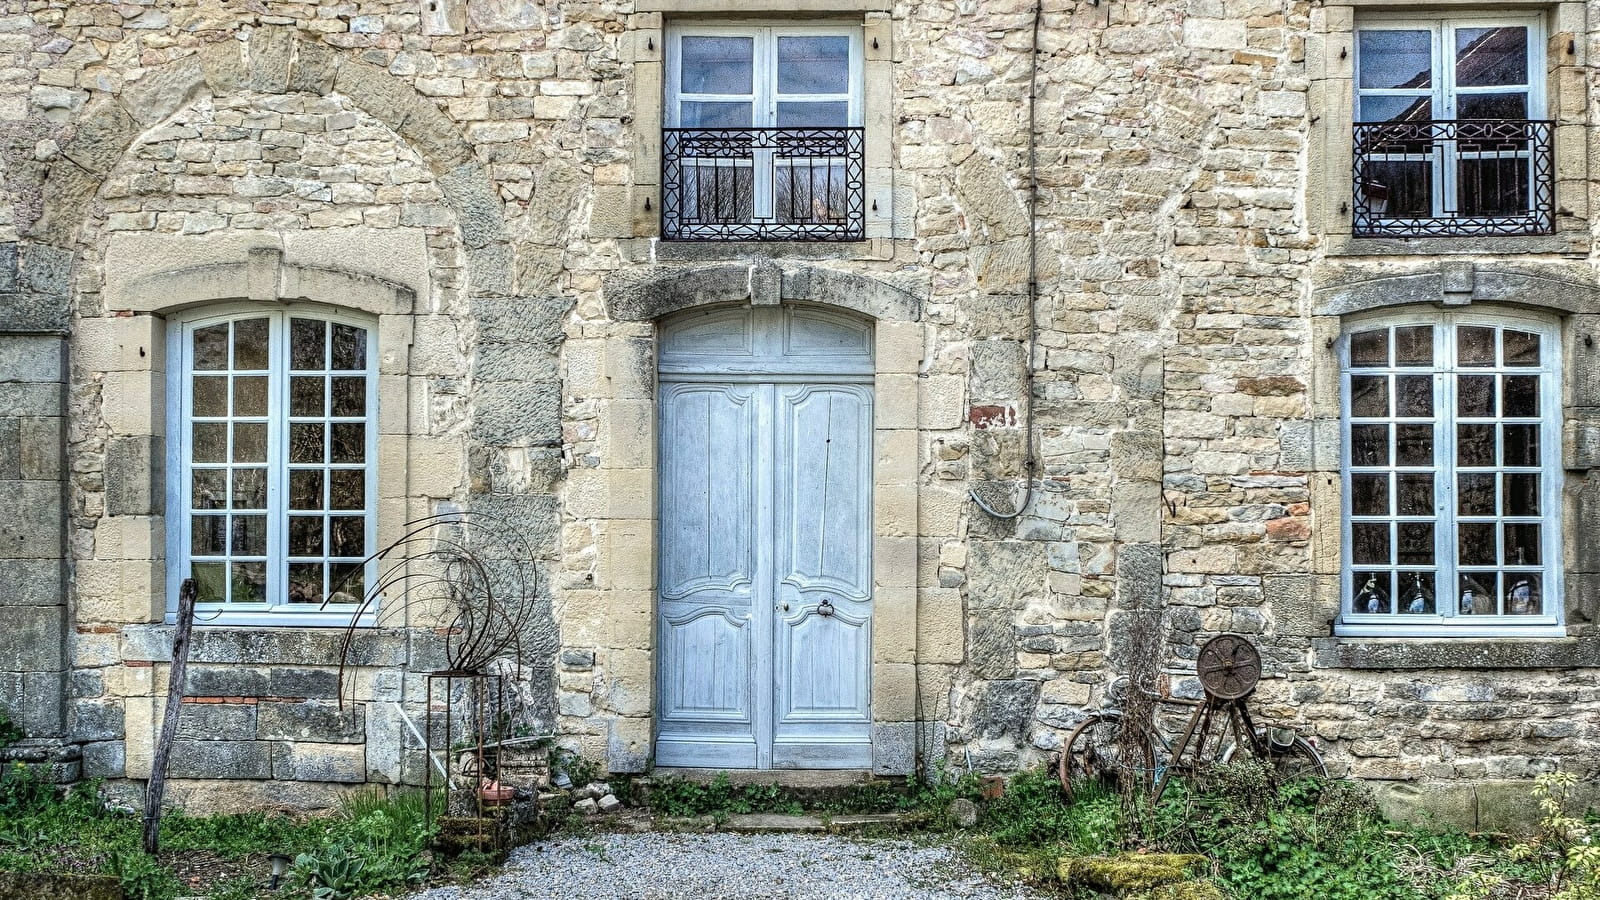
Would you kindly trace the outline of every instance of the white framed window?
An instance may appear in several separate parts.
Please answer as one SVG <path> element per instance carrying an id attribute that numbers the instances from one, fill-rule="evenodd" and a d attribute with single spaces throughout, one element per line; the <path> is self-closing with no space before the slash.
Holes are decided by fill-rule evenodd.
<path id="1" fill-rule="evenodd" d="M 663 155 L 663 235 L 669 238 L 860 240 L 864 229 L 863 28 L 859 25 L 683 24 L 667 30 Z"/>
<path id="2" fill-rule="evenodd" d="M 170 610 L 183 580 L 194 578 L 203 621 L 222 624 L 348 624 L 373 574 L 366 558 L 374 549 L 377 358 L 375 322 L 308 305 L 283 307 L 231 306 L 177 318 L 169 331 L 168 586 Z"/>
<path id="3" fill-rule="evenodd" d="M 1561 570 L 1559 329 L 1551 320 L 1508 313 L 1418 311 L 1355 319 L 1347 323 L 1340 347 L 1342 408 L 1343 548 L 1341 634 L 1365 636 L 1448 635 L 1562 636 Z"/>
<path id="4" fill-rule="evenodd" d="M 1501 234 L 1545 232 L 1553 228 L 1553 123 L 1546 121 L 1544 30 L 1541 16 L 1463 15 L 1422 18 L 1362 17 L 1355 34 L 1355 230 L 1381 234 Z"/>

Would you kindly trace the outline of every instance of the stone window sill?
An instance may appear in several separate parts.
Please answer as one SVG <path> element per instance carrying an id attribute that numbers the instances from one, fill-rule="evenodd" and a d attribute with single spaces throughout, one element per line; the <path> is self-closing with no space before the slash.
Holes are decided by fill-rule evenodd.
<path id="1" fill-rule="evenodd" d="M 1589 256 L 1592 240 L 1586 232 L 1559 232 L 1551 235 L 1480 237 L 1381 238 L 1357 238 L 1346 235 L 1329 235 L 1327 250 L 1329 256 L 1387 256 L 1480 255 L 1553 255 Z"/>
<path id="2" fill-rule="evenodd" d="M 869 239 L 861 241 L 839 242 L 777 241 L 765 242 L 743 241 L 656 241 L 653 255 L 658 262 L 719 262 L 759 259 L 785 260 L 806 259 L 884 259 L 886 249 L 892 256 L 892 247 L 886 239 Z"/>
<path id="3" fill-rule="evenodd" d="M 1315 668 L 1370 670 L 1445 669 L 1550 669 L 1600 666 L 1600 637 L 1586 636 L 1548 639 L 1511 638 L 1482 639 L 1478 638 L 1323 638 L 1313 642 Z"/>

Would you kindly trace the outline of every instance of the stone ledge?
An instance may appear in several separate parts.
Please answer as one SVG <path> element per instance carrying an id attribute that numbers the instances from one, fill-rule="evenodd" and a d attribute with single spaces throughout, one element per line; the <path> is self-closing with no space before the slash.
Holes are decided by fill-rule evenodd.
<path id="1" fill-rule="evenodd" d="M 1363 639 L 1334 637 L 1313 641 L 1315 667 L 1323 669 L 1550 669 L 1600 666 L 1600 638 L 1517 639 L 1513 638 L 1472 639 L 1451 638 Z"/>
<path id="2" fill-rule="evenodd" d="M 1327 253 L 1331 256 L 1429 256 L 1456 254 L 1488 255 L 1551 254 L 1588 256 L 1592 242 L 1587 232 L 1575 231 L 1544 235 L 1476 237 L 1373 238 L 1330 237 Z"/>

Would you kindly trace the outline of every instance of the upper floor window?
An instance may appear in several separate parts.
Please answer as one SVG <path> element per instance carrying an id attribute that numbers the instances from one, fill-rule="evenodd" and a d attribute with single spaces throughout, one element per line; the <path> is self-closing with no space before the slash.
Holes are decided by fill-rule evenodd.
<path id="1" fill-rule="evenodd" d="M 1425 312 L 1363 321 L 1349 328 L 1342 346 L 1344 425 L 1344 545 L 1342 633 L 1379 636 L 1480 633 L 1561 633 L 1558 344 L 1555 326 L 1543 320 L 1506 315 Z"/>
<path id="2" fill-rule="evenodd" d="M 1362 236 L 1415 236 L 1544 234 L 1554 231 L 1553 122 L 1544 120 L 1544 37 L 1538 17 L 1446 17 L 1423 19 L 1383 19 L 1358 23 L 1355 44 L 1354 231 Z"/>
<path id="3" fill-rule="evenodd" d="M 861 240 L 864 236 L 865 191 L 861 28 L 818 26 L 682 26 L 668 31 L 665 122 L 662 145 L 662 236 L 671 239 L 758 240 Z"/>
<path id="4" fill-rule="evenodd" d="M 169 472 L 169 581 L 173 592 L 183 579 L 195 579 L 198 608 L 231 624 L 316 622 L 315 613 L 337 612 L 347 623 L 369 580 L 365 560 L 373 545 L 376 349 L 369 322 L 292 308 L 263 312 L 260 308 L 184 319 L 174 326 L 170 393 L 172 462 Z"/>

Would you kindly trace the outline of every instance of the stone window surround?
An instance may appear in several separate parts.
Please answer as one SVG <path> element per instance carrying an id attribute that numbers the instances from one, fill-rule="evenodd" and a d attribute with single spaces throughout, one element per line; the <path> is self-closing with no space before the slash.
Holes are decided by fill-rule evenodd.
<path id="1" fill-rule="evenodd" d="M 601 467 L 570 471 L 567 514 L 599 524 L 595 586 L 621 597 L 609 609 L 630 611 L 629 621 L 611 621 L 616 652 L 643 656 L 631 669 L 649 678 L 649 703 L 639 718 L 613 720 L 608 756 L 613 771 L 629 771 L 617 749 L 620 734 L 653 747 L 656 556 L 656 323 L 672 313 L 715 305 L 809 303 L 854 311 L 872 319 L 874 347 L 873 572 L 872 689 L 874 771 L 884 775 L 909 773 L 918 734 L 919 668 L 928 662 L 920 646 L 926 636 L 919 617 L 918 564 L 919 511 L 922 506 L 919 373 L 926 337 L 917 299 L 872 279 L 803 266 L 778 267 L 766 262 L 753 266 L 661 267 L 625 269 L 606 282 L 607 311 L 615 325 L 605 347 L 604 374 L 590 394 L 600 405 Z M 583 644 L 590 638 L 568 620 L 563 623 L 563 645 Z M 953 637 L 960 652 L 961 636 L 939 635 L 946 642 Z"/>
<path id="2" fill-rule="evenodd" d="M 631 185 L 596 186 L 595 209 L 630 209 L 632 215 L 612 217 L 591 227 L 594 237 L 657 239 L 660 233 L 660 134 L 663 122 L 666 22 L 690 18 L 702 21 L 715 19 L 743 23 L 786 20 L 862 21 L 863 25 L 863 114 L 866 178 L 866 248 L 827 243 L 832 255 L 850 255 L 877 260 L 894 257 L 894 240 L 911 237 L 910 213 L 913 203 L 908 184 L 901 184 L 894 172 L 892 4 L 889 0 L 797 0 L 785 4 L 767 3 L 740 9 L 736 18 L 729 17 L 730 7 L 721 0 L 638 0 L 624 39 L 625 59 L 632 62 L 634 148 Z M 660 242 L 655 249 L 669 256 L 679 243 L 691 243 L 713 254 L 719 245 L 741 256 L 752 245 L 741 242 Z M 810 242 L 774 242 L 781 247 L 810 247 Z"/>
<path id="3" fill-rule="evenodd" d="M 1397 4 L 1389 0 L 1332 0 L 1312 11 L 1307 60 L 1312 118 L 1308 133 L 1307 212 L 1309 230 L 1324 235 L 1328 255 L 1500 253 L 1552 253 L 1587 256 L 1590 246 L 1589 217 L 1587 45 L 1581 37 L 1588 29 L 1586 4 L 1567 0 L 1476 0 L 1446 4 L 1429 3 Z M 1445 9 L 1457 12 L 1547 13 L 1546 104 L 1555 124 L 1557 233 L 1533 236 L 1401 238 L 1357 238 L 1352 236 L 1353 96 L 1354 26 L 1362 14 L 1424 14 Z"/>
<path id="4" fill-rule="evenodd" d="M 128 623 L 174 622 L 177 584 L 166 584 L 165 519 L 168 374 L 166 360 L 169 315 L 215 305 L 292 303 L 375 316 L 378 348 L 376 537 L 379 547 L 401 536 L 401 525 L 419 513 L 407 460 L 418 449 L 411 431 L 422 391 L 412 391 L 410 364 L 415 293 L 409 288 L 377 277 L 312 266 L 285 264 L 279 248 L 250 248 L 244 261 L 218 262 L 146 275 L 112 289 L 116 308 L 107 320 L 116 331 L 115 337 L 152 350 L 136 356 L 122 351 L 123 370 L 106 372 L 104 419 L 109 427 L 108 454 L 134 443 L 149 449 L 132 457 L 140 464 L 120 466 L 117 476 L 138 485 L 132 492 L 149 498 L 146 509 L 124 509 L 107 502 L 107 517 L 137 512 L 150 516 L 149 567 L 134 581 L 125 580 L 121 620 Z M 349 621 L 317 623 L 299 619 L 285 626 L 346 625 Z"/>
<path id="5" fill-rule="evenodd" d="M 1316 667 L 1362 669 L 1504 669 L 1600 666 L 1600 548 L 1589 549 L 1574 536 L 1600 528 L 1600 486 L 1600 453 L 1600 285 L 1585 264 L 1516 266 L 1447 259 L 1403 272 L 1361 264 L 1339 271 L 1312 296 L 1310 419 L 1285 425 L 1281 438 L 1286 466 L 1302 466 L 1310 476 L 1313 528 L 1310 575 L 1268 575 L 1264 587 L 1280 633 L 1311 637 Z M 1456 310 L 1476 302 L 1499 308 L 1523 307 L 1554 317 L 1561 338 L 1562 464 L 1566 478 L 1562 501 L 1563 569 L 1566 637 L 1538 638 L 1472 637 L 1359 638 L 1331 636 L 1342 605 L 1342 498 L 1339 437 L 1341 412 L 1339 342 L 1348 315 L 1425 304 Z"/>

